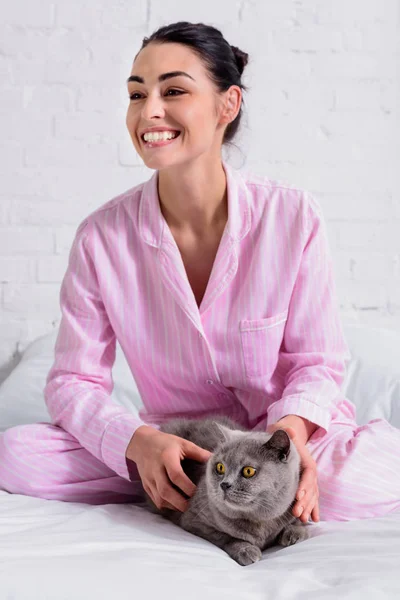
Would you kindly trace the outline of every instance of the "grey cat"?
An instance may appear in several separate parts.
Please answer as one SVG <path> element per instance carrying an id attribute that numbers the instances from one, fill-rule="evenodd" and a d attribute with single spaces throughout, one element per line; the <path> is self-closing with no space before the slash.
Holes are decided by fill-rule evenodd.
<path id="1" fill-rule="evenodd" d="M 191 459 L 184 459 L 181 463 L 183 470 L 197 488 L 191 499 L 171 481 L 172 487 L 180 492 L 189 502 L 186 512 L 164 508 L 158 509 L 146 492 L 146 502 L 152 511 L 162 515 L 186 530 L 208 540 L 224 550 L 239 564 L 245 566 L 260 560 L 263 550 L 275 544 L 288 546 L 309 538 L 309 527 L 291 514 L 301 473 L 300 457 L 295 446 L 283 429 L 272 433 L 248 431 L 228 417 L 219 416 L 201 419 L 175 418 L 161 425 L 160 431 L 184 438 L 213 453 L 205 464 Z"/>

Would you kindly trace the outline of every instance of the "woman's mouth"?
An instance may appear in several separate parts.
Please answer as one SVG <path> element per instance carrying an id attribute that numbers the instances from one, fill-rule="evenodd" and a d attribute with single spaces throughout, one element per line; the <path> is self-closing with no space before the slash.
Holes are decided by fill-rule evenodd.
<path id="1" fill-rule="evenodd" d="M 181 131 L 172 131 L 174 132 L 170 132 L 176 136 L 169 139 L 167 138 L 169 137 L 162 136 L 161 139 L 155 139 L 151 137 L 150 139 L 146 140 L 144 139 L 144 135 L 141 136 L 142 142 L 145 148 L 157 148 L 169 145 L 173 143 L 180 135 Z"/>

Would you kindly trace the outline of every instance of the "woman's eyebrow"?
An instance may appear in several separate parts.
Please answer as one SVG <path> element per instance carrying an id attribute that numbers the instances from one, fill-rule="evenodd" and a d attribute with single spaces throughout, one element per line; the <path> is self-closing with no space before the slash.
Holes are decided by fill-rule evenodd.
<path id="1" fill-rule="evenodd" d="M 194 81 L 196 80 L 187 73 L 182 71 L 172 71 L 174 72 L 169 72 L 162 74 L 157 78 L 161 82 L 167 79 L 178 76 L 184 76 L 188 77 Z M 141 83 L 145 83 L 143 78 L 137 75 L 132 75 L 127 79 L 126 83 L 133 81 Z"/>

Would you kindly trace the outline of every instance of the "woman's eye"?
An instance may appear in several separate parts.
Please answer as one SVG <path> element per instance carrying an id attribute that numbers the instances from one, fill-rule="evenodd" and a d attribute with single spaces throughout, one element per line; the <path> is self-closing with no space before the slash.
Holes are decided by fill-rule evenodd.
<path id="1" fill-rule="evenodd" d="M 179 90 L 173 89 L 169 89 L 167 92 L 168 95 L 168 92 L 177 92 L 175 93 L 180 94 L 185 93 Z"/>
<path id="2" fill-rule="evenodd" d="M 166 95 L 170 95 L 169 92 L 175 92 L 171 95 L 174 95 L 172 96 L 184 94 L 182 91 L 174 89 L 169 89 L 168 91 L 167 89 Z M 129 98 L 132 100 L 136 100 L 135 96 L 141 96 L 139 92 L 138 94 L 137 92 L 129 95 Z"/>

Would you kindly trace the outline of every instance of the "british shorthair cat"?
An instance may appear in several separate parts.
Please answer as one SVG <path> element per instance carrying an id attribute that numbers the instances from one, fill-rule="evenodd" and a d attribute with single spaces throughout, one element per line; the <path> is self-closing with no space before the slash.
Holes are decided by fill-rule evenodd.
<path id="1" fill-rule="evenodd" d="M 228 417 L 219 416 L 202 419 L 177 418 L 160 425 L 160 431 L 184 438 L 213 453 L 205 464 L 191 459 L 184 459 L 181 464 L 185 473 L 198 488 L 190 499 L 174 483 L 170 484 L 189 500 L 186 512 L 164 508 L 158 509 L 146 492 L 146 502 L 152 511 L 162 515 L 184 529 L 209 541 L 226 551 L 239 564 L 245 566 L 260 560 L 263 550 L 275 544 L 288 546 L 307 539 L 310 529 L 292 514 L 301 471 L 300 459 L 296 447 L 284 430 L 278 430 L 273 433 L 248 431 Z"/>

